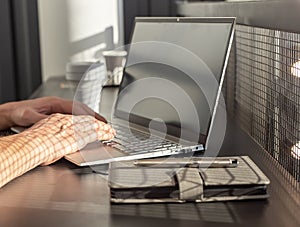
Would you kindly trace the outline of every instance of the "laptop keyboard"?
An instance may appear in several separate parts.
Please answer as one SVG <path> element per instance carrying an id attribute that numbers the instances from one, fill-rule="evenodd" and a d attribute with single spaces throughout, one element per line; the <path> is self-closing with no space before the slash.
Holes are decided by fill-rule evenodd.
<path id="1" fill-rule="evenodd" d="M 151 137 L 147 134 L 137 130 L 127 128 L 123 126 L 117 125 L 113 125 L 113 127 L 116 131 L 116 137 L 109 141 L 104 141 L 103 143 L 109 146 L 111 146 L 124 152 L 130 154 L 140 154 L 157 151 L 161 151 L 174 150 L 181 148 L 181 145 L 171 141 L 163 139 L 157 136 L 151 135 Z"/>

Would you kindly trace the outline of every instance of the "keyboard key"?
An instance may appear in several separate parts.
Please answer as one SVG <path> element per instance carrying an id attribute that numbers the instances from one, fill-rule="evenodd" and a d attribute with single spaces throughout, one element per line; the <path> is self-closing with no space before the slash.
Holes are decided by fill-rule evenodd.
<path id="1" fill-rule="evenodd" d="M 153 135 L 149 136 L 148 134 L 132 129 L 127 128 L 119 125 L 113 125 L 114 129 L 118 132 L 117 133 L 116 137 L 110 141 L 104 141 L 103 143 L 111 146 L 124 152 L 131 154 L 139 154 L 146 153 L 152 151 L 165 151 L 174 149 L 178 149 L 179 145 L 170 141 L 164 139 Z"/>

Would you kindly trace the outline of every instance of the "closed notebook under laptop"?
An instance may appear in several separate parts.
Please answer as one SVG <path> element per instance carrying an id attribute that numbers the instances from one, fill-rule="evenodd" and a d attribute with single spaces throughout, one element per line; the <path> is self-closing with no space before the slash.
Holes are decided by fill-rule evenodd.
<path id="1" fill-rule="evenodd" d="M 160 159 L 162 164 L 145 166 L 135 165 L 133 161 L 121 162 L 115 162 L 110 164 L 109 173 L 109 183 L 111 195 L 111 201 L 115 203 L 153 203 L 176 202 L 202 202 L 223 201 L 253 199 L 265 199 L 269 197 L 267 190 L 270 181 L 267 177 L 248 156 L 225 157 L 228 158 L 236 159 L 239 164 L 235 167 L 209 168 L 190 167 L 185 166 L 177 167 L 166 167 L 162 165 L 166 160 Z M 214 161 L 222 160 L 224 157 L 216 157 Z"/>
<path id="2" fill-rule="evenodd" d="M 89 145 L 79 152 L 65 156 L 66 159 L 80 166 L 104 164 L 114 161 L 129 160 L 164 156 L 183 153 L 191 153 L 205 150 L 215 116 L 233 36 L 235 18 L 136 18 L 135 25 L 125 67 L 123 71 L 123 77 L 114 107 L 114 114 L 111 123 L 117 132 L 116 138 L 110 141 L 98 142 Z"/>

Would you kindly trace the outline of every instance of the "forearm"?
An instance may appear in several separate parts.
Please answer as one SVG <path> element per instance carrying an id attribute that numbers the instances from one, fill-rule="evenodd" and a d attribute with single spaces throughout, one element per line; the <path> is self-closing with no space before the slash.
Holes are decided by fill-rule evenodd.
<path id="1" fill-rule="evenodd" d="M 4 137 L 0 138 L 0 188 L 12 180 L 19 176 L 40 165 L 45 165 L 50 164 L 56 161 L 61 158 L 66 154 L 74 152 L 78 150 L 86 145 L 86 143 L 82 143 L 81 147 L 78 147 L 79 143 L 72 138 L 69 133 L 68 136 L 71 141 L 70 143 L 66 142 L 67 140 L 62 137 L 61 134 L 54 135 L 45 131 L 39 130 L 29 130 L 20 134 Z"/>
<path id="2" fill-rule="evenodd" d="M 49 149 L 47 149 L 42 141 L 42 137 L 24 136 L 15 135 L 11 136 L 0 138 L 0 187 L 6 184 L 13 179 L 21 175 L 39 165 L 45 162 L 51 158 L 51 154 L 49 153 Z"/>

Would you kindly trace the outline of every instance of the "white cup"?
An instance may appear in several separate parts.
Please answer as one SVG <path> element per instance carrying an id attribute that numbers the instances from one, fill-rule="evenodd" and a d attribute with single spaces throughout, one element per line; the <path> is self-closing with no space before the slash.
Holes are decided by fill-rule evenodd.
<path id="1" fill-rule="evenodd" d="M 108 86 L 116 86 L 120 85 L 122 79 L 124 66 L 125 66 L 127 53 L 126 51 L 114 50 L 110 50 L 112 51 L 104 51 L 103 54 L 105 61 L 107 73 L 107 81 L 105 85 Z"/>

